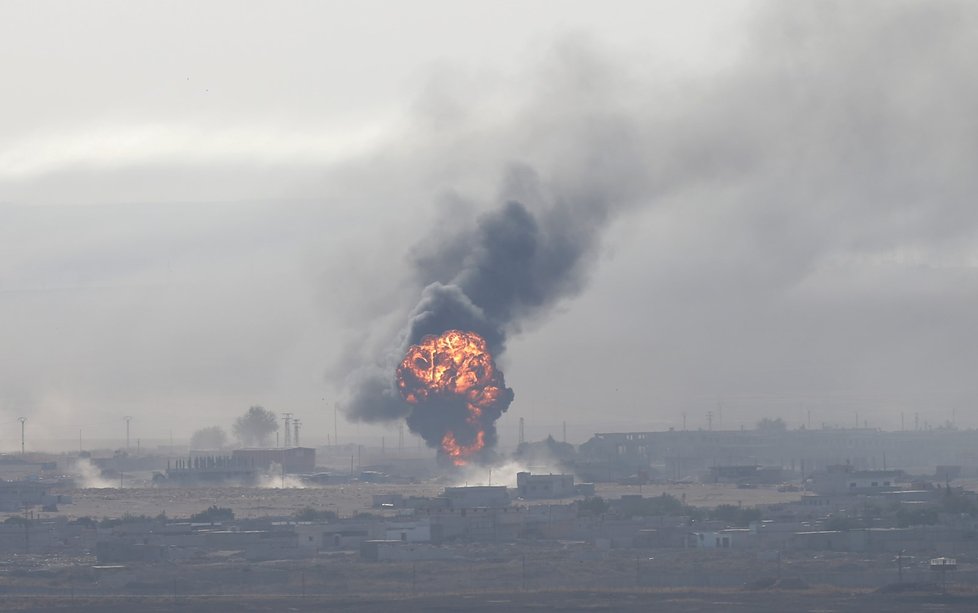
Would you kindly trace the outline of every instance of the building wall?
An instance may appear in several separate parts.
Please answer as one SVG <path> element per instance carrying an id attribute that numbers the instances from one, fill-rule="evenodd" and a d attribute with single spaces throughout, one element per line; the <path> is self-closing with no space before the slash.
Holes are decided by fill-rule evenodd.
<path id="1" fill-rule="evenodd" d="M 559 498 L 577 495 L 573 475 L 565 474 L 534 475 L 528 472 L 518 472 L 517 477 L 517 490 L 520 496 L 527 499 L 538 498 Z"/>
<path id="2" fill-rule="evenodd" d="M 242 449 L 234 450 L 232 457 L 236 460 L 252 465 L 256 468 L 267 471 L 273 464 L 282 465 L 287 473 L 300 473 L 313 472 L 315 468 L 315 449 L 298 447 L 286 449 Z"/>

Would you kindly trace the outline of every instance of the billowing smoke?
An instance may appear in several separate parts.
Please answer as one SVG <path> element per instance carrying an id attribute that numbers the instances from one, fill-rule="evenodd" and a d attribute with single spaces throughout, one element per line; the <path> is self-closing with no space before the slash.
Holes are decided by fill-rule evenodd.
<path id="1" fill-rule="evenodd" d="M 496 443 L 495 422 L 508 408 L 514 397 L 513 391 L 506 386 L 502 371 L 498 370 L 484 338 L 472 331 L 450 330 L 438 335 L 425 335 L 418 344 L 412 344 L 397 370 L 397 384 L 401 397 L 413 407 L 406 421 L 411 429 L 419 434 L 431 445 L 439 444 L 443 454 L 457 466 L 462 466 L 474 459 L 483 459 Z"/>
<path id="2" fill-rule="evenodd" d="M 509 201 L 499 208 L 482 216 L 468 236 L 465 252 L 460 253 L 457 245 L 436 246 L 433 253 L 417 260 L 419 265 L 437 265 L 437 270 L 450 272 L 451 276 L 443 281 L 436 280 L 423 289 L 419 302 L 410 315 L 406 338 L 409 343 L 415 343 L 427 334 L 436 334 L 454 328 L 476 331 L 486 339 L 493 354 L 499 354 L 504 349 L 507 331 L 517 328 L 525 318 L 574 290 L 579 284 L 579 265 L 583 257 L 590 252 L 597 229 L 586 220 L 572 220 L 565 208 L 555 205 L 536 214 L 519 202 Z"/>
<path id="3" fill-rule="evenodd" d="M 427 195 L 452 201 L 412 243 L 413 294 L 396 308 L 399 329 L 381 349 L 360 342 L 359 365 L 348 378 L 343 407 L 353 420 L 384 421 L 408 418 L 416 433 L 418 419 L 395 387 L 395 373 L 408 348 L 426 336 L 454 329 L 478 332 L 505 371 L 506 340 L 583 289 L 605 228 L 625 210 L 654 203 L 656 211 L 634 216 L 644 223 L 620 231 L 644 234 L 621 285 L 638 298 L 627 321 L 607 323 L 618 338 L 638 334 L 661 350 L 629 354 L 632 373 L 660 372 L 659 386 L 675 388 L 659 398 L 684 399 L 705 380 L 718 395 L 738 391 L 746 397 L 779 384 L 796 395 L 850 386 L 871 391 L 891 387 L 881 363 L 896 359 L 906 381 L 931 367 L 906 352 L 877 351 L 917 330 L 919 303 L 892 298 L 920 295 L 889 267 L 927 288 L 956 281 L 933 282 L 938 269 L 974 266 L 975 209 L 965 205 L 975 190 L 974 174 L 962 170 L 977 154 L 961 127 L 978 99 L 962 49 L 975 49 L 978 13 L 968 4 L 876 3 L 845 8 L 831 4 L 771 4 L 729 67 L 689 80 L 656 78 L 628 61 L 609 61 L 583 43 L 559 47 L 550 63 L 499 94 L 460 86 L 461 93 L 421 105 L 439 115 L 406 136 L 406 154 L 378 156 L 364 176 L 415 175 Z M 783 355 L 794 356 L 801 337 L 818 349 L 818 368 L 809 368 L 811 351 L 782 377 Z M 374 312 L 360 327 L 375 335 L 392 321 Z M 729 365 L 742 360 L 754 383 L 730 374 Z M 901 317 L 880 319 L 878 304 L 903 308 Z M 963 341 L 950 327 L 933 331 L 949 345 Z M 867 289 L 884 276 L 893 292 L 875 296 Z M 590 405 L 606 400 L 600 387 L 583 391 Z M 861 365 L 854 370 L 835 366 L 843 353 Z M 864 301 L 858 326 L 847 305 Z M 864 332 L 876 340 L 864 346 L 852 345 Z M 935 267 L 906 265 L 917 257 Z M 650 395 L 636 389 L 635 404 Z M 404 209 L 416 210 L 419 201 L 406 201 Z M 757 346 L 746 354 L 735 347 Z"/>
<path id="4" fill-rule="evenodd" d="M 520 329 L 524 322 L 581 288 L 585 264 L 590 260 L 607 210 L 600 201 L 584 203 L 559 201 L 541 202 L 534 208 L 512 199 L 476 218 L 471 227 L 461 228 L 446 236 L 443 228 L 419 243 L 412 255 L 418 278 L 427 281 L 386 363 L 358 372 L 346 410 L 352 417 L 372 422 L 405 418 L 409 428 L 431 445 L 452 456 L 452 441 L 446 441 L 446 435 L 457 436 L 460 430 L 469 434 L 456 444 L 463 448 L 472 445 L 492 447 L 496 441 L 494 422 L 508 407 L 514 393 L 503 385 L 505 402 L 491 405 L 476 423 L 463 403 L 459 404 L 440 396 L 422 403 L 406 402 L 395 386 L 394 367 L 409 349 L 430 336 L 436 337 L 449 330 L 473 332 L 485 340 L 489 354 L 496 359 L 504 352 L 507 335 Z M 525 169 L 515 169 L 523 182 L 533 178 Z M 486 437 L 476 442 L 476 435 Z"/>

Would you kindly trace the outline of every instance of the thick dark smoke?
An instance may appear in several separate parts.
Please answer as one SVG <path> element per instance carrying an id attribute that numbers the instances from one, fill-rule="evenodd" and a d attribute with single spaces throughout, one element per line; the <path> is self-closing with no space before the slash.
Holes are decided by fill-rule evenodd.
<path id="1" fill-rule="evenodd" d="M 454 329 L 476 332 L 486 340 L 493 356 L 498 357 L 505 349 L 507 335 L 520 329 L 525 321 L 580 289 L 587 263 L 591 260 L 606 211 L 600 203 L 593 203 L 584 214 L 576 214 L 566 202 L 549 202 L 532 211 L 526 204 L 512 200 L 478 217 L 472 227 L 456 230 L 454 235 L 444 237 L 442 228 L 424 239 L 411 255 L 419 280 L 430 281 L 421 291 L 419 301 L 409 314 L 398 344 L 391 354 L 388 368 L 382 364 L 358 373 L 347 409 L 352 417 L 374 422 L 404 417 L 409 427 L 433 447 L 438 447 L 447 429 L 458 429 L 462 442 L 470 442 L 474 432 L 466 432 L 464 402 L 462 407 L 431 406 L 413 407 L 402 400 L 394 387 L 394 364 L 411 344 L 417 344 L 423 337 Z M 495 421 L 508 407 L 514 393 L 506 389 L 507 399 L 482 420 L 488 449 L 496 443 Z"/>
<path id="2" fill-rule="evenodd" d="M 423 147 L 411 142 L 410 155 L 395 159 L 421 171 L 433 196 L 449 192 L 487 212 L 467 222 L 453 210 L 436 220 L 410 253 L 416 282 L 398 330 L 383 350 L 365 348 L 347 384 L 344 408 L 353 420 L 384 421 L 407 417 L 411 410 L 394 388 L 394 371 L 408 344 L 455 326 L 483 334 L 498 359 L 514 334 L 583 288 L 605 229 L 621 212 L 650 204 L 657 206 L 619 234 L 644 233 L 618 285 L 631 300 L 628 319 L 607 322 L 617 338 L 640 336 L 642 350 L 625 360 L 632 373 L 659 373 L 659 390 L 629 392 L 636 407 L 650 400 L 686 401 L 707 382 L 711 405 L 720 393 L 749 397 L 781 385 L 785 395 L 818 395 L 828 388 L 880 398 L 899 387 L 906 399 L 921 393 L 905 383 L 926 372 L 934 390 L 960 389 L 962 359 L 948 357 L 939 373 L 918 351 L 920 344 L 958 348 L 954 356 L 972 355 L 959 317 L 929 319 L 919 314 L 946 299 L 953 313 L 971 313 L 954 275 L 974 267 L 975 173 L 967 171 L 977 152 L 967 129 L 978 95 L 967 58 L 975 54 L 978 14 L 970 3 L 833 3 L 769 4 L 734 63 L 697 81 L 666 82 L 645 74 L 628 61 L 610 61 L 584 44 L 564 45 L 542 70 L 521 81 L 511 106 L 461 98 L 440 120 L 424 124 Z M 606 399 L 598 389 L 585 391 L 589 406 Z M 597 337 L 577 322 L 566 334 Z M 567 356 L 567 369 L 581 368 L 581 357 Z M 390 324 L 373 316 L 369 331 Z M 783 356 L 796 360 L 788 373 Z M 734 377 L 730 364 L 744 365 Z M 954 397 L 971 398 L 970 388 Z"/>
<path id="3" fill-rule="evenodd" d="M 598 227 L 589 223 L 590 219 L 572 220 L 561 205 L 554 205 L 535 215 L 521 202 L 509 201 L 499 208 L 482 216 L 468 238 L 467 249 L 461 253 L 456 245 L 441 247 L 437 242 L 434 251 L 414 261 L 420 266 L 433 266 L 450 274 L 448 278 L 436 280 L 424 288 L 419 302 L 410 315 L 406 341 L 413 344 L 427 334 L 437 334 L 452 328 L 475 331 L 486 339 L 494 356 L 504 351 L 507 332 L 519 327 L 521 321 L 563 296 L 573 293 L 580 285 L 581 263 L 592 250 Z"/>

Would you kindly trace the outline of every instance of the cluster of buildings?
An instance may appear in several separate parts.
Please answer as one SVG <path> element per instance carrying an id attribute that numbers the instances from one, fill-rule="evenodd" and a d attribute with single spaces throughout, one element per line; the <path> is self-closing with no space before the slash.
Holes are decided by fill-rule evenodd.
<path id="1" fill-rule="evenodd" d="M 899 553 L 935 556 L 978 554 L 978 496 L 969 491 L 915 478 L 896 470 L 861 470 L 843 464 L 810 474 L 796 500 L 763 506 L 748 522 L 685 506 L 670 496 L 623 495 L 605 500 L 594 497 L 594 484 L 578 484 L 572 475 L 519 473 L 516 488 L 501 486 L 446 487 L 440 495 L 425 497 L 387 493 L 374 495 L 372 512 L 318 521 L 300 521 L 287 517 L 199 523 L 144 519 L 103 524 L 58 521 L 35 522 L 30 545 L 25 545 L 22 527 L 7 527 L 0 535 L 0 547 L 16 551 L 23 546 L 51 551 L 64 547 L 92 547 L 102 564 L 201 558 L 219 552 L 246 560 L 309 558 L 334 552 L 357 551 L 364 560 L 431 560 L 464 557 L 467 546 L 480 543 L 573 542 L 597 555 L 609 550 L 741 550 L 769 556 L 796 553 Z M 668 509 L 646 514 L 647 508 Z"/>
<path id="2" fill-rule="evenodd" d="M 577 449 L 562 450 L 562 462 L 574 471 L 557 474 L 517 473 L 515 487 L 497 486 L 447 487 L 436 496 L 403 496 L 380 471 L 365 471 L 363 481 L 376 488 L 371 510 L 343 518 L 321 513 L 308 522 L 294 517 L 196 522 L 139 517 L 108 521 L 25 518 L 0 524 L 0 551 L 35 553 L 94 553 L 102 565 L 219 558 L 244 561 L 311 559 L 345 552 L 366 561 L 411 561 L 460 559 L 482 544 L 570 543 L 581 559 L 601 559 L 610 552 L 655 550 L 712 557 L 738 551 L 761 560 L 781 560 L 781 556 L 864 555 L 953 556 L 964 561 L 978 557 L 978 495 L 951 483 L 978 471 L 978 460 L 968 446 L 977 433 L 944 432 L 949 438 L 923 458 L 912 436 L 930 437 L 932 433 L 882 433 L 860 429 L 852 431 L 712 432 L 665 432 L 598 434 Z M 168 484 L 248 483 L 270 470 L 302 474 L 316 473 L 315 449 L 241 449 L 225 455 L 197 455 L 170 461 L 159 481 Z M 769 488 L 793 495 L 776 504 L 752 505 L 750 491 L 737 496 L 747 504 L 699 510 L 670 495 L 643 496 L 605 482 L 667 484 L 671 491 L 727 482 L 729 488 Z M 71 499 L 51 495 L 42 483 L 0 483 L 0 510 L 19 511 L 37 505 L 51 510 Z M 896 469 L 902 458 L 927 472 Z M 596 497 L 614 487 L 619 495 Z"/>
<path id="3" fill-rule="evenodd" d="M 293 447 L 289 448 L 272 448 L 234 449 L 230 455 L 192 455 L 172 461 L 168 460 L 165 472 L 155 474 L 154 483 L 161 485 L 188 486 L 226 484 L 232 484 L 248 486 L 257 484 L 263 476 L 274 470 L 282 473 L 295 474 L 312 474 L 316 467 L 316 454 L 314 448 Z"/>
<path id="4" fill-rule="evenodd" d="M 672 430 L 651 432 L 598 433 L 581 445 L 569 463 L 580 478 L 597 482 L 617 481 L 637 476 L 675 480 L 703 477 L 717 466 L 753 466 L 783 469 L 787 478 L 800 478 L 833 465 L 848 464 L 860 469 L 883 470 L 889 467 L 933 470 L 935 465 L 956 466 L 963 470 L 961 476 L 978 476 L 978 430 L 939 429 L 888 432 L 867 428 L 839 429 L 831 428 L 800 430 Z"/>

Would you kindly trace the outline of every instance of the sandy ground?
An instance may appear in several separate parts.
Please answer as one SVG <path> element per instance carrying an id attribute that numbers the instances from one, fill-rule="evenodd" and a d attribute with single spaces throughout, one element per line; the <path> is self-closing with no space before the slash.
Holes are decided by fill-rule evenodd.
<path id="1" fill-rule="evenodd" d="M 147 613 L 178 611 L 190 613 L 207 613 L 234 610 L 244 613 L 282 612 L 287 611 L 300 613 L 335 610 L 384 613 L 392 611 L 581 611 L 656 611 L 660 613 L 686 613 L 732 611 L 767 613 L 790 611 L 817 613 L 869 613 L 873 612 L 906 613 L 924 611 L 978 611 L 978 600 L 974 596 L 904 595 L 889 595 L 869 593 L 804 593 L 781 592 L 754 593 L 713 591 L 671 592 L 587 591 L 557 591 L 553 592 L 498 592 L 478 594 L 451 594 L 434 596 L 364 597 L 355 598 L 303 597 L 209 597 L 202 598 L 128 597 L 88 599 L 50 598 L 6 598 L 0 605 L 0 611 L 64 611 L 120 613 L 137 610 Z"/>
<path id="2" fill-rule="evenodd" d="M 362 483 L 302 488 L 172 488 L 76 489 L 63 492 L 72 496 L 72 504 L 62 506 L 58 514 L 74 517 L 118 517 L 124 514 L 155 516 L 164 511 L 169 517 L 185 517 L 214 505 L 232 508 L 237 518 L 248 518 L 289 515 L 304 507 L 332 510 L 345 517 L 371 508 L 372 496 L 376 494 L 397 493 L 407 496 L 436 496 L 444 490 L 443 484 L 375 484 Z M 608 498 L 616 498 L 624 494 L 640 494 L 651 497 L 666 492 L 694 506 L 715 506 L 721 504 L 740 504 L 747 506 L 797 500 L 800 493 L 780 492 L 773 488 L 739 489 L 734 485 L 717 484 L 621 486 L 612 484 L 598 484 L 596 494 Z M 544 504 L 548 501 L 534 500 L 527 504 Z M 560 500 L 553 503 L 566 504 L 570 500 Z"/>

